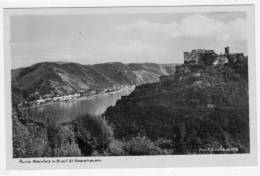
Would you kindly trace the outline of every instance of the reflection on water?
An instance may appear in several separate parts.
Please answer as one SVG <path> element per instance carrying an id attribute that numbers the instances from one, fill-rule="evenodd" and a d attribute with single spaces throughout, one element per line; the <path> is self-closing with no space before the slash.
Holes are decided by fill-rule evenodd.
<path id="1" fill-rule="evenodd" d="M 114 94 L 101 95 L 97 97 L 90 99 L 83 98 L 77 99 L 72 100 L 67 102 L 62 102 L 54 104 L 50 104 L 43 106 L 38 107 L 33 109 L 33 111 L 35 111 L 39 113 L 44 113 L 46 112 L 47 114 L 51 112 L 55 115 L 59 123 L 65 122 L 69 121 L 76 116 L 83 113 L 87 113 L 96 115 L 100 115 L 105 112 L 105 111 L 109 106 L 113 106 L 115 105 L 117 100 L 121 98 L 123 96 L 128 95 L 135 89 L 133 88 L 129 88 L 129 89 L 114 93 Z"/>

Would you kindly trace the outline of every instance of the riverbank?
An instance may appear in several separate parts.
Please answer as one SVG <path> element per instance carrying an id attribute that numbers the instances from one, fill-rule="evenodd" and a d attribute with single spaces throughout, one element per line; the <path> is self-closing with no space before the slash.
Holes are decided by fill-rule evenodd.
<path id="1" fill-rule="evenodd" d="M 135 86 L 129 86 L 121 88 L 120 89 L 109 92 L 104 92 L 98 93 L 93 95 L 83 96 L 76 97 L 72 99 L 60 101 L 55 101 L 51 100 L 47 102 L 40 104 L 34 104 L 30 106 L 23 107 L 19 107 L 20 110 L 32 109 L 33 108 L 38 108 L 46 106 L 58 104 L 63 103 L 68 103 L 73 101 L 82 100 L 90 100 L 101 97 L 105 96 L 114 95 L 114 94 L 126 91 L 134 90 L 135 88 Z"/>

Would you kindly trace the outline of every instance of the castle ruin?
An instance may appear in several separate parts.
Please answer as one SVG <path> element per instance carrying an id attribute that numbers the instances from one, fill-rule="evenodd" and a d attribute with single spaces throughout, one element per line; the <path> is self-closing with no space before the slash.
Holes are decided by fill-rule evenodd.
<path id="1" fill-rule="evenodd" d="M 184 62 L 185 64 L 212 65 L 217 65 L 221 64 L 222 65 L 227 63 L 231 63 L 231 64 L 239 62 L 244 62 L 247 58 L 248 57 L 244 56 L 244 53 L 230 53 L 230 49 L 229 47 L 225 47 L 224 51 L 226 52 L 223 54 L 216 54 L 214 50 L 211 50 L 195 49 L 190 52 L 184 52 Z"/>

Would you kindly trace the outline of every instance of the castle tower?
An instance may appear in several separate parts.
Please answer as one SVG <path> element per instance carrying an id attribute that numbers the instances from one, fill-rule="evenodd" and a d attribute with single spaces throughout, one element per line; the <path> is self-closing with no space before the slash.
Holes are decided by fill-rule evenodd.
<path id="1" fill-rule="evenodd" d="M 225 55 L 228 56 L 229 56 L 230 52 L 229 51 L 230 48 L 229 47 L 225 47 Z"/>

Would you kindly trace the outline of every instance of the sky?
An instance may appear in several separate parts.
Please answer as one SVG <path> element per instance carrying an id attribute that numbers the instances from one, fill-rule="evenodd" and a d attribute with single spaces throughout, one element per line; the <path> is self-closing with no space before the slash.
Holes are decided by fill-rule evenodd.
<path id="1" fill-rule="evenodd" d="M 12 68 L 25 67 L 40 62 L 54 62 L 58 61 L 67 62 L 74 62 L 84 64 L 92 64 L 108 62 L 137 63 L 149 62 L 158 63 L 183 63 L 183 52 L 195 49 L 212 49 L 219 53 L 224 53 L 224 47 L 229 46 L 231 52 L 242 52 L 247 53 L 246 26 L 246 14 L 241 12 L 213 12 L 209 13 L 171 13 L 155 14 L 151 13 L 139 14 L 92 14 L 70 15 L 13 15 L 10 19 L 11 29 L 10 38 Z"/>

